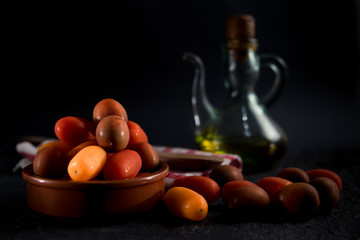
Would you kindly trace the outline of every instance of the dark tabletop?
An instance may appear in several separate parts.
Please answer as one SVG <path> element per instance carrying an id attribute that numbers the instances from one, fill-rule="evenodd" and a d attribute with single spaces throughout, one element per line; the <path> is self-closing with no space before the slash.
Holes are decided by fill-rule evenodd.
<path id="1" fill-rule="evenodd" d="M 340 175 L 343 181 L 343 190 L 338 206 L 329 212 L 318 212 L 313 216 L 305 218 L 294 218 L 271 211 L 253 213 L 231 212 L 220 200 L 209 206 L 209 212 L 207 218 L 201 222 L 193 222 L 172 216 L 162 204 L 145 213 L 97 219 L 88 219 L 68 221 L 56 219 L 36 213 L 27 206 L 26 199 L 26 186 L 20 172 L 12 173 L 10 168 L 20 157 L 15 154 L 5 154 L 1 155 L 0 182 L 0 239 L 96 239 L 100 238 L 139 239 L 203 239 L 207 238 L 214 239 L 346 239 L 360 239 L 360 149 L 345 149 L 347 150 L 319 151 L 308 151 L 288 152 L 285 158 L 271 171 L 257 174 L 245 175 L 245 179 L 257 182 L 261 177 L 274 175 L 283 167 L 293 166 L 305 169 L 326 168 L 334 171 Z"/>

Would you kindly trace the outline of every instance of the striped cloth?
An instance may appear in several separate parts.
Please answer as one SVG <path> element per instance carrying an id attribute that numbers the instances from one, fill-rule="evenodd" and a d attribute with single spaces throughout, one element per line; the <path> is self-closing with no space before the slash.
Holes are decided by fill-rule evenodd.
<path id="1" fill-rule="evenodd" d="M 206 152 L 192 149 L 176 147 L 157 146 L 153 146 L 157 152 L 166 152 L 180 154 L 190 154 L 206 156 L 214 156 L 223 158 L 224 160 L 221 165 L 232 165 L 240 169 L 241 171 L 243 165 L 241 157 L 237 155 L 233 154 L 219 154 L 210 152 Z M 165 180 L 166 182 L 166 186 L 168 187 L 172 185 L 175 179 L 180 178 L 186 176 L 204 176 L 208 177 L 211 171 L 211 170 L 202 171 L 194 172 L 188 172 L 172 170 L 170 168 L 170 170 Z"/>

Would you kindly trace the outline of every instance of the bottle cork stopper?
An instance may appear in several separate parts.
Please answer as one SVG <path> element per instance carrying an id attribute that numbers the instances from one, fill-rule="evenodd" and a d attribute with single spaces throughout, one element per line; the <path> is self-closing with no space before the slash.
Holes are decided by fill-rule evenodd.
<path id="1" fill-rule="evenodd" d="M 226 37 L 228 40 L 237 39 L 242 39 L 255 38 L 255 20 L 253 16 L 249 15 L 233 15 L 229 17 L 228 18 L 226 24 Z"/>

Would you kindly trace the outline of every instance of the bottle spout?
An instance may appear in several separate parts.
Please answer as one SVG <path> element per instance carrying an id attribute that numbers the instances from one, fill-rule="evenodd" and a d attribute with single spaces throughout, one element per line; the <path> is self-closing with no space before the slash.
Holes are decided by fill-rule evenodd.
<path id="1" fill-rule="evenodd" d="M 216 112 L 215 110 L 209 101 L 207 97 L 205 86 L 205 68 L 203 62 L 200 57 L 195 54 L 189 52 L 185 52 L 183 56 L 183 60 L 187 61 L 193 64 L 195 67 L 194 77 L 192 87 L 192 94 L 191 101 L 194 120 L 195 126 L 195 135 L 200 134 L 202 129 L 209 120 L 214 120 L 216 116 Z"/>
<path id="2" fill-rule="evenodd" d="M 183 55 L 183 60 L 187 61 L 195 65 L 196 67 L 203 68 L 204 71 L 204 66 L 202 61 L 200 57 L 193 53 L 189 52 L 185 52 Z"/>

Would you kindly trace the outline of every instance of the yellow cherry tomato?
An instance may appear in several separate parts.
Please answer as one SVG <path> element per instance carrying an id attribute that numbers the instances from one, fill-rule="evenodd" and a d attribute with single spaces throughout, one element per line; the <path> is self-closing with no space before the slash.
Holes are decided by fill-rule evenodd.
<path id="1" fill-rule="evenodd" d="M 68 173 L 72 180 L 77 181 L 85 181 L 90 180 L 96 177 L 102 170 L 106 162 L 107 154 L 104 149 L 98 146 L 87 146 L 78 152 L 71 160 L 68 166 Z"/>
<path id="2" fill-rule="evenodd" d="M 188 188 L 182 187 L 173 187 L 166 192 L 165 197 L 165 203 L 170 212 L 177 216 L 191 220 L 196 221 L 201 221 L 205 219 L 207 215 L 208 211 L 208 206 L 207 202 L 203 196 L 192 190 Z"/>

